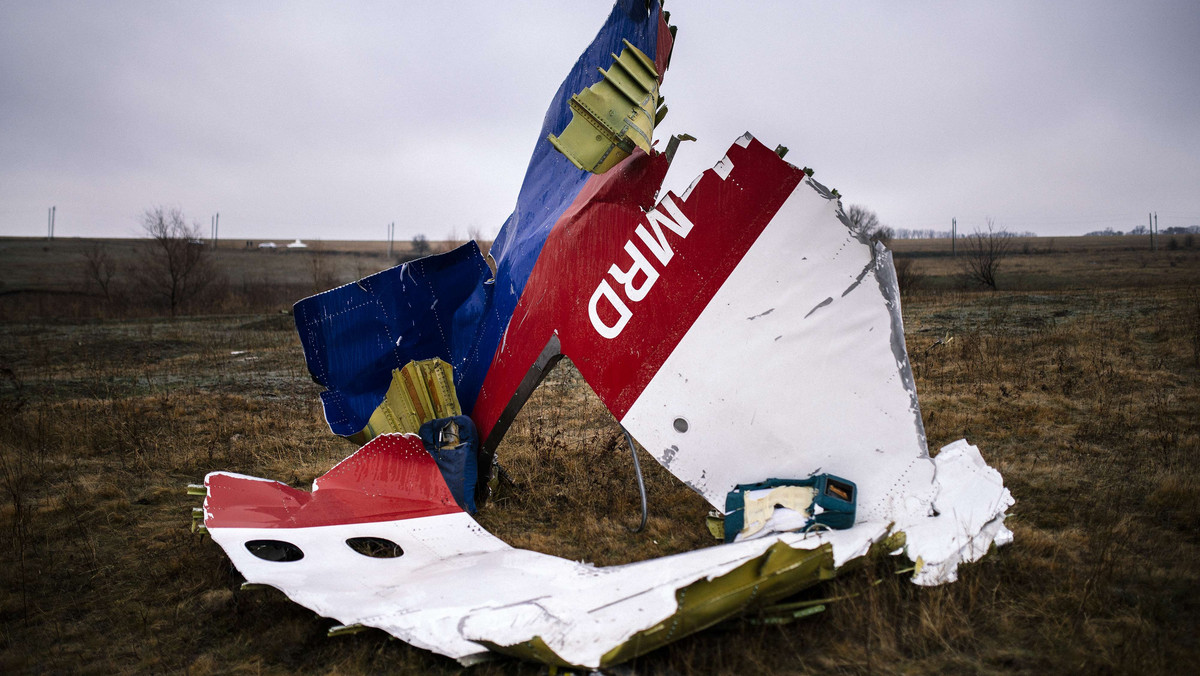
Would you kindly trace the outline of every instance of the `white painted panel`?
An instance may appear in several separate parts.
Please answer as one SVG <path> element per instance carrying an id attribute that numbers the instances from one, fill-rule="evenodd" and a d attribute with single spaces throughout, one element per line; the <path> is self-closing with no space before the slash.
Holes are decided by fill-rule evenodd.
<path id="1" fill-rule="evenodd" d="M 539 636 L 563 658 L 577 664 L 597 666 L 602 656 L 637 632 L 654 626 L 677 611 L 675 590 L 701 579 L 718 576 L 757 556 L 779 540 L 804 550 L 832 541 L 836 564 L 865 553 L 871 542 L 885 534 L 887 523 L 863 524 L 857 529 L 806 537 L 793 534 L 713 547 L 626 565 L 601 568 L 527 550 L 514 549 L 487 533 L 469 516 L 461 513 L 397 521 L 302 528 L 213 528 L 209 531 L 249 582 L 272 585 L 312 611 L 346 624 L 360 624 L 380 628 L 414 645 L 463 660 L 487 651 L 472 638 L 510 646 Z M 306 556 L 295 562 L 264 561 L 249 553 L 244 543 L 259 539 L 281 540 L 298 546 Z M 355 552 L 344 543 L 348 537 L 379 536 L 401 545 L 405 555 L 392 559 L 374 559 Z"/>
<path id="2" fill-rule="evenodd" d="M 467 514 L 459 513 L 394 521 L 300 528 L 210 528 L 209 532 L 249 582 L 272 585 L 305 607 L 343 623 L 377 627 L 413 645 L 468 662 L 487 652 L 479 640 L 509 646 L 540 637 L 562 658 L 579 665 L 598 666 L 602 656 L 640 631 L 651 628 L 677 611 L 676 590 L 696 581 L 720 576 L 762 553 L 777 541 L 802 550 L 832 543 L 835 567 L 866 553 L 871 545 L 890 533 L 888 521 L 861 521 L 849 530 L 802 534 L 776 534 L 626 565 L 601 568 L 527 550 L 513 549 L 484 530 Z M 1003 512 L 1012 502 L 997 473 L 983 462 L 977 449 L 961 441 L 949 446 L 933 462 L 939 466 L 934 500 L 941 515 L 897 523 L 894 529 L 907 532 L 909 558 L 922 557 L 924 566 L 913 579 L 922 585 L 953 581 L 958 562 L 978 559 L 993 541 L 1000 545 L 1012 538 L 1003 525 Z M 244 543 L 257 539 L 281 540 L 301 548 L 305 557 L 295 562 L 264 561 L 249 553 Z M 376 560 L 355 552 L 346 543 L 347 538 L 369 536 L 390 539 L 404 550 L 403 557 Z"/>
<path id="3" fill-rule="evenodd" d="M 670 471 L 684 480 L 720 510 L 733 486 L 773 478 L 804 478 L 823 471 L 857 482 L 860 520 L 891 520 L 903 515 L 924 515 L 932 495 L 933 464 L 929 460 L 903 345 L 903 332 L 889 254 L 857 239 L 837 217 L 838 205 L 806 181 L 794 191 L 621 421 L 624 426 Z M 685 419 L 687 432 L 677 431 L 676 419 Z"/>

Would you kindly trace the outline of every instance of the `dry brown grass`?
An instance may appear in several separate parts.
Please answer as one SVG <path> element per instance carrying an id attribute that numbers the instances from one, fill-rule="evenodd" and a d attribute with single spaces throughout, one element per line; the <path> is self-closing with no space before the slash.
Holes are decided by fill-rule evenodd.
<path id="1" fill-rule="evenodd" d="M 54 239 L 0 237 L 0 321 L 22 318 L 120 318 L 161 316 L 167 309 L 153 290 L 139 283 L 146 261 L 156 255 L 149 240 L 64 238 Z M 414 257 L 411 242 L 396 242 L 391 257 L 387 257 L 387 242 L 309 241 L 306 249 L 287 249 L 283 241 L 277 249 L 258 249 L 257 242 L 221 241 L 216 251 L 204 250 L 214 260 L 215 280 L 182 309 L 189 315 L 286 311 L 298 299 L 361 278 Z M 111 278 L 100 282 L 87 263 L 100 257 L 111 264 Z M 448 243 L 433 242 L 434 250 L 444 250 Z"/>
<path id="2" fill-rule="evenodd" d="M 1188 673 L 1200 666 L 1200 468 L 1200 270 L 1189 252 L 1162 252 L 1141 266 L 1139 251 L 1099 250 L 1019 255 L 999 293 L 961 290 L 944 255 L 917 256 L 933 282 L 904 301 L 908 341 L 932 448 L 965 436 L 1001 471 L 1018 502 L 1010 518 L 1016 542 L 963 569 L 958 583 L 934 589 L 915 588 L 888 559 L 805 592 L 802 598 L 844 597 L 814 617 L 779 626 L 734 619 L 631 663 L 635 673 Z M 457 673 L 458 665 L 373 632 L 329 640 L 323 635 L 331 623 L 271 592 L 238 592 L 240 577 L 212 541 L 188 531 L 190 509 L 199 503 L 182 489 L 211 470 L 224 468 L 305 486 L 353 449 L 328 434 L 288 316 L 275 314 L 159 320 L 20 320 L 0 325 L 0 672 Z M 605 565 L 706 546 L 705 504 L 643 454 L 652 515 L 646 533 L 633 535 L 639 508 L 628 450 L 611 417 L 565 360 L 521 414 L 499 452 L 515 481 L 479 517 L 486 526 L 515 545 Z M 473 674 L 537 673 L 536 666 L 501 660 L 469 670 Z"/>
<path id="3" fill-rule="evenodd" d="M 1174 250 L 1150 251 L 1148 237 L 1124 236 L 1120 237 L 1038 237 L 1013 239 L 1012 255 L 1003 259 L 997 274 L 998 287 L 1002 291 L 1124 290 L 1158 288 L 1163 286 L 1194 287 L 1200 285 L 1200 247 L 1180 247 Z M 960 242 L 957 257 L 951 256 L 951 242 L 947 239 L 895 240 L 891 243 L 897 261 L 911 261 L 915 273 L 923 277 L 922 289 L 936 292 L 980 290 L 964 276 L 965 245 Z"/>

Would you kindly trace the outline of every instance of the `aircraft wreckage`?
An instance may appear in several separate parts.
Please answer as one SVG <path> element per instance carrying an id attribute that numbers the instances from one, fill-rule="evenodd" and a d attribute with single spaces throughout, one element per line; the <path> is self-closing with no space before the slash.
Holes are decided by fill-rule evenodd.
<path id="1" fill-rule="evenodd" d="M 296 303 L 295 320 L 330 429 L 363 446 L 303 492 L 278 482 L 218 471 L 205 477 L 203 525 L 249 582 L 278 588 L 296 602 L 348 626 L 377 627 L 416 646 L 470 663 L 496 651 L 558 666 L 610 666 L 833 576 L 845 564 L 881 548 L 917 561 L 914 583 L 953 582 L 958 565 L 1012 539 L 1003 522 L 1012 498 L 974 446 L 959 440 L 930 457 L 904 341 L 897 283 L 889 251 L 850 226 L 834 194 L 749 134 L 735 140 L 724 156 L 680 194 L 659 191 L 679 138 L 656 150 L 652 130 L 665 112 L 659 90 L 675 37 L 658 2 L 619 0 L 599 33 L 573 67 L 550 105 L 515 207 L 491 248 L 494 272 L 475 243 L 410 262 Z M 604 569 L 510 546 L 485 531 L 470 515 L 484 502 L 495 449 L 533 389 L 565 355 L 625 429 L 668 470 L 723 513 L 724 545 Z"/>

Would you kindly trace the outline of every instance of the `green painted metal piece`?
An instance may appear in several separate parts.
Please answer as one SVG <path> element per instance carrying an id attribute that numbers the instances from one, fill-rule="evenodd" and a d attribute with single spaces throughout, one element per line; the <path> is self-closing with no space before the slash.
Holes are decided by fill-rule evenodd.
<path id="1" fill-rule="evenodd" d="M 208 534 L 203 522 L 204 518 L 204 513 L 202 508 L 192 508 L 192 521 L 190 529 L 192 533 Z M 190 496 L 207 496 L 207 487 L 202 484 L 197 484 L 189 483 L 187 486 L 187 494 Z"/>
<path id="2" fill-rule="evenodd" d="M 795 549 L 781 542 L 774 543 L 761 555 L 716 578 L 699 580 L 676 591 L 677 609 L 673 615 L 657 625 L 636 634 L 604 655 L 600 663 L 601 668 L 614 666 L 749 610 L 768 607 L 768 613 L 785 609 L 790 610 L 794 619 L 822 612 L 811 608 L 819 606 L 823 609 L 831 599 L 771 606 L 776 602 L 843 572 L 859 568 L 868 561 L 886 555 L 905 545 L 905 535 L 899 532 L 887 536 L 870 547 L 865 555 L 846 561 L 840 568 L 834 569 L 831 545 L 827 544 L 812 550 Z M 538 636 L 517 645 L 503 646 L 485 641 L 479 642 L 492 651 L 546 664 L 551 667 L 584 668 L 565 661 Z"/>
<path id="3" fill-rule="evenodd" d="M 204 510 L 201 508 L 192 508 L 192 517 L 191 532 L 205 534 L 208 532 L 204 524 Z"/>
<path id="4" fill-rule="evenodd" d="M 666 113 L 665 105 L 661 106 L 657 71 L 654 62 L 625 39 L 621 55 L 613 55 L 613 64 L 608 70 L 598 69 L 602 77 L 599 81 L 575 95 L 568 101 L 572 114 L 572 120 L 559 136 L 548 135 L 550 143 L 580 169 L 601 175 L 630 155 L 636 147 L 650 153 L 654 128 Z"/>
<path id="5" fill-rule="evenodd" d="M 348 635 L 359 633 L 367 630 L 370 628 L 360 624 L 353 624 L 349 625 L 340 625 L 332 627 L 328 630 L 327 635 L 328 637 L 332 637 Z"/>
<path id="6" fill-rule="evenodd" d="M 422 424 L 436 418 L 444 418 L 461 415 L 462 411 L 454 385 L 453 367 L 439 358 L 408 362 L 402 369 L 393 369 L 391 382 L 383 400 L 374 411 L 363 429 L 346 438 L 361 446 L 382 433 L 403 433 L 418 434 Z"/>
<path id="7" fill-rule="evenodd" d="M 723 514 L 714 510 L 707 515 L 706 520 L 706 526 L 710 534 L 715 539 L 724 541 L 725 537 L 725 518 Z"/>
<path id="8" fill-rule="evenodd" d="M 716 578 L 699 580 L 676 591 L 677 609 L 674 614 L 659 624 L 639 632 L 604 655 L 600 663 L 601 667 L 612 666 L 646 653 L 750 609 L 760 607 L 791 595 L 805 588 L 834 576 L 832 548 L 827 544 L 812 550 L 795 549 L 777 541 L 761 555 Z M 516 645 L 504 646 L 484 642 L 485 646 L 497 652 L 561 667 L 577 667 L 562 659 L 538 636 L 530 640 Z"/>
<path id="9" fill-rule="evenodd" d="M 815 605 L 786 614 L 780 615 L 766 615 L 762 617 L 755 618 L 751 618 L 747 621 L 752 624 L 763 625 L 776 625 L 789 624 L 799 619 L 820 613 L 827 609 L 825 605 Z"/>
<path id="10" fill-rule="evenodd" d="M 672 136 L 668 142 L 667 148 L 665 152 L 666 159 L 671 162 L 681 142 L 686 141 L 696 141 L 695 137 L 686 133 Z"/>

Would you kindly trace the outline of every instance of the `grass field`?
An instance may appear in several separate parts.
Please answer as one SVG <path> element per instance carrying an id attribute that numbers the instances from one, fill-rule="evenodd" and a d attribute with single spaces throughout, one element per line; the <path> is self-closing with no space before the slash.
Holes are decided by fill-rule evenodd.
<path id="1" fill-rule="evenodd" d="M 158 256 L 149 240 L 60 238 L 50 241 L 38 238 L 0 238 L 0 320 L 32 316 L 64 318 L 155 317 L 168 312 L 159 296 L 160 286 L 147 286 L 138 276 L 148 260 Z M 364 277 L 414 257 L 411 242 L 396 242 L 389 258 L 386 242 L 308 241 L 305 249 L 288 249 L 282 241 L 277 249 L 260 249 L 257 242 L 223 241 L 208 255 L 217 273 L 215 279 L 182 308 L 186 314 L 229 314 L 288 310 L 297 299 Z M 88 267 L 89 256 L 111 265 L 107 293 Z M 431 252 L 446 250 L 462 242 L 430 242 Z M 200 244 L 207 251 L 210 245 Z"/>
<path id="2" fill-rule="evenodd" d="M 947 241 L 897 241 L 893 247 L 919 274 L 903 301 L 907 338 L 931 449 L 965 436 L 1001 471 L 1017 502 L 1008 521 L 1016 542 L 963 569 L 958 583 L 931 589 L 912 586 L 888 559 L 805 592 L 804 598 L 835 598 L 824 612 L 787 625 L 763 625 L 752 616 L 727 622 L 632 662 L 617 673 L 657 674 L 758 673 L 1193 673 L 1200 667 L 1200 252 L 1185 245 L 1153 252 L 1139 237 L 1022 240 L 1001 269 L 996 293 L 965 286 Z M 227 286 L 192 315 L 167 320 L 149 308 L 106 302 L 84 283 L 80 258 L 92 242 L 0 239 L 0 673 L 78 672 L 509 674 L 545 673 L 539 666 L 502 659 L 469 670 L 373 631 L 331 639 L 324 634 L 332 624 L 271 591 L 239 591 L 240 577 L 215 543 L 189 531 L 191 508 L 200 503 L 183 488 L 216 468 L 273 478 L 304 487 L 354 449 L 328 433 L 289 315 L 279 313 L 319 281 L 344 282 L 389 264 L 380 251 L 262 252 L 224 247 L 217 252 Z M 652 513 L 645 533 L 629 534 L 639 515 L 632 465 L 616 424 L 565 359 L 520 414 L 498 454 L 515 481 L 478 516 L 483 525 L 513 545 L 607 565 L 706 546 L 705 504 L 642 453 Z M 314 279 L 313 258 L 321 258 L 328 278 Z M 135 261 L 137 243 L 125 241 L 128 250 L 120 260 Z"/>

